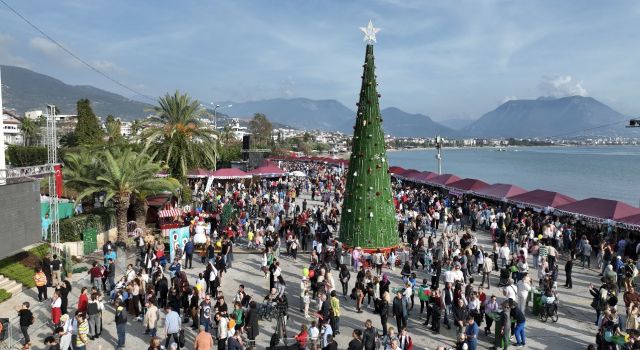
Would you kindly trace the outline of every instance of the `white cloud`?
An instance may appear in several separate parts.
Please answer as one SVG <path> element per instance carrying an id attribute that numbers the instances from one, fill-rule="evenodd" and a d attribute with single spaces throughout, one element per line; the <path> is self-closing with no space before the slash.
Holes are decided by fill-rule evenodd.
<path id="1" fill-rule="evenodd" d="M 30 64 L 24 58 L 15 55 L 11 53 L 12 49 L 11 47 L 14 41 L 14 38 L 8 34 L 0 33 L 0 64 L 3 64 L 17 66 L 25 68 L 29 68 Z"/>
<path id="2" fill-rule="evenodd" d="M 45 38 L 41 37 L 34 37 L 29 42 L 29 46 L 33 49 L 43 54 L 48 58 L 54 61 L 64 65 L 70 68 L 87 68 L 84 64 L 79 61 L 66 52 L 56 44 Z M 111 61 L 98 59 L 88 60 L 88 63 L 99 70 L 109 73 L 125 73 L 124 69 Z"/>
<path id="3" fill-rule="evenodd" d="M 588 94 L 587 90 L 582 85 L 583 82 L 574 80 L 572 76 L 568 75 L 558 75 L 556 76 L 543 76 L 539 86 L 541 91 L 545 96 L 554 97 L 581 96 L 587 96 Z"/>
<path id="4" fill-rule="evenodd" d="M 503 104 L 509 101 L 513 100 L 517 100 L 518 98 L 515 96 L 508 96 L 504 97 L 500 103 L 501 104 Z"/>

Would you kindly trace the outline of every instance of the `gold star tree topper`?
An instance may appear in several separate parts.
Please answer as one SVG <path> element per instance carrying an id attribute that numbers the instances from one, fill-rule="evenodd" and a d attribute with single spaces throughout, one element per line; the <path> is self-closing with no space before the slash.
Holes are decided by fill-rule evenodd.
<path id="1" fill-rule="evenodd" d="M 380 28 L 375 28 L 373 25 L 371 19 L 366 27 L 360 27 L 360 30 L 364 32 L 364 41 L 370 44 L 376 43 L 376 35 L 380 30 Z"/>

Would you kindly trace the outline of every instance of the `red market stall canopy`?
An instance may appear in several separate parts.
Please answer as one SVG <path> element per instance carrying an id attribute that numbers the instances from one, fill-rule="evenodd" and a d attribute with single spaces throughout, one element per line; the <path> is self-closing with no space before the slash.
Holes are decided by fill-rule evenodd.
<path id="1" fill-rule="evenodd" d="M 208 177 L 213 173 L 210 171 L 205 169 L 199 168 L 198 169 L 194 169 L 189 171 L 187 174 L 187 178 L 204 178 Z"/>
<path id="2" fill-rule="evenodd" d="M 556 207 L 557 211 L 568 214 L 576 214 L 576 215 L 599 220 L 617 220 L 634 215 L 640 214 L 640 209 L 631 206 L 625 203 L 619 201 L 597 198 L 589 198 L 586 199 Z"/>
<path id="3" fill-rule="evenodd" d="M 401 167 L 397 166 L 392 166 L 390 167 L 389 168 L 389 173 L 393 175 L 400 175 L 407 171 L 407 170 Z"/>
<path id="4" fill-rule="evenodd" d="M 230 179 L 234 179 L 251 178 L 252 175 L 245 172 L 239 169 L 233 168 L 226 168 L 222 169 L 219 169 L 211 174 L 209 175 L 214 179 L 220 179 L 225 180 Z"/>
<path id="5" fill-rule="evenodd" d="M 621 218 L 622 219 L 617 220 L 620 226 L 624 228 L 636 229 L 636 230 L 640 229 L 640 214 L 635 214 L 630 216 L 629 216 Z"/>
<path id="6" fill-rule="evenodd" d="M 285 175 L 286 173 L 281 169 L 274 165 L 270 165 L 266 166 L 262 166 L 253 170 L 248 173 L 254 175 L 255 175 L 263 177 L 280 177 Z"/>
<path id="7" fill-rule="evenodd" d="M 522 204 L 527 206 L 531 206 L 541 208 L 545 208 L 550 207 L 555 208 L 559 206 L 575 202 L 574 198 L 555 192 L 538 189 L 532 191 L 526 192 L 515 196 L 507 197 L 509 201 Z"/>
<path id="8" fill-rule="evenodd" d="M 427 171 L 423 171 L 411 179 L 415 182 L 421 183 L 425 183 L 429 180 L 438 176 L 438 174 L 433 172 Z"/>
<path id="9" fill-rule="evenodd" d="M 477 196 L 490 198 L 502 200 L 506 198 L 522 194 L 527 192 L 527 190 L 517 186 L 509 184 L 497 183 L 479 189 L 471 191 Z"/>
<path id="10" fill-rule="evenodd" d="M 490 185 L 485 182 L 479 180 L 471 178 L 467 178 L 448 184 L 446 187 L 463 192 L 467 192 L 481 189 Z"/>
<path id="11" fill-rule="evenodd" d="M 461 180 L 458 176 L 451 174 L 444 174 L 437 176 L 430 179 L 426 182 L 435 185 L 442 186 L 446 186 L 457 181 Z"/>
<path id="12" fill-rule="evenodd" d="M 182 210 L 178 208 L 169 208 L 171 209 L 166 209 L 158 211 L 158 215 L 160 218 L 173 217 L 182 215 Z"/>
<path id="13" fill-rule="evenodd" d="M 402 178 L 408 180 L 412 180 L 413 178 L 421 173 L 420 171 L 413 169 L 409 169 L 404 172 L 405 173 L 399 174 L 397 174 L 397 177 Z"/>

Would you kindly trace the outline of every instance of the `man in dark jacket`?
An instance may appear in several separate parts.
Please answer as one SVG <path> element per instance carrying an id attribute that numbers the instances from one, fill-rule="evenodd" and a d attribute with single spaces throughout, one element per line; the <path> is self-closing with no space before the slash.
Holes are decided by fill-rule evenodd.
<path id="1" fill-rule="evenodd" d="M 396 292 L 396 296 L 393 301 L 392 311 L 397 323 L 397 329 L 401 329 L 407 326 L 408 317 L 407 300 L 402 296 L 402 291 Z"/>
<path id="2" fill-rule="evenodd" d="M 126 329 L 125 329 L 127 321 L 127 313 L 122 302 L 118 301 L 116 303 L 115 321 L 116 325 L 118 342 L 117 347 L 119 349 L 123 349 L 125 346 Z"/>
<path id="3" fill-rule="evenodd" d="M 192 236 L 187 243 L 185 245 L 184 251 L 186 256 L 185 263 L 185 267 L 186 269 L 190 269 L 192 268 L 193 254 L 195 248 Z"/>
<path id="4" fill-rule="evenodd" d="M 376 350 L 376 341 L 378 337 L 377 331 L 372 325 L 372 320 L 365 320 L 365 329 L 363 333 L 362 343 L 364 347 L 363 350 Z"/>
<path id="5" fill-rule="evenodd" d="M 352 335 L 353 339 L 349 342 L 348 346 L 348 350 L 361 350 L 363 349 L 362 336 L 362 331 L 358 329 L 354 329 L 356 330 L 353 330 Z"/>

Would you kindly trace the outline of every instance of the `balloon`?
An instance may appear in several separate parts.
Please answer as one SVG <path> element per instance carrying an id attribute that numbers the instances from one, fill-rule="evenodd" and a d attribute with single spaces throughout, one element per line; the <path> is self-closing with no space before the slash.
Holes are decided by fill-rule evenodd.
<path id="1" fill-rule="evenodd" d="M 309 269 L 306 267 L 304 267 L 302 273 L 303 271 L 303 276 L 307 277 L 308 275 L 309 277 Z"/>
<path id="2" fill-rule="evenodd" d="M 221 248 L 221 243 L 219 240 L 217 243 L 216 241 L 216 246 L 217 248 Z"/>
<path id="3" fill-rule="evenodd" d="M 313 270 L 309 270 L 308 275 L 309 278 L 313 278 L 315 274 L 315 271 Z"/>
<path id="4" fill-rule="evenodd" d="M 538 234 L 538 239 L 541 240 L 542 240 L 543 236 L 541 233 L 539 236 Z"/>

